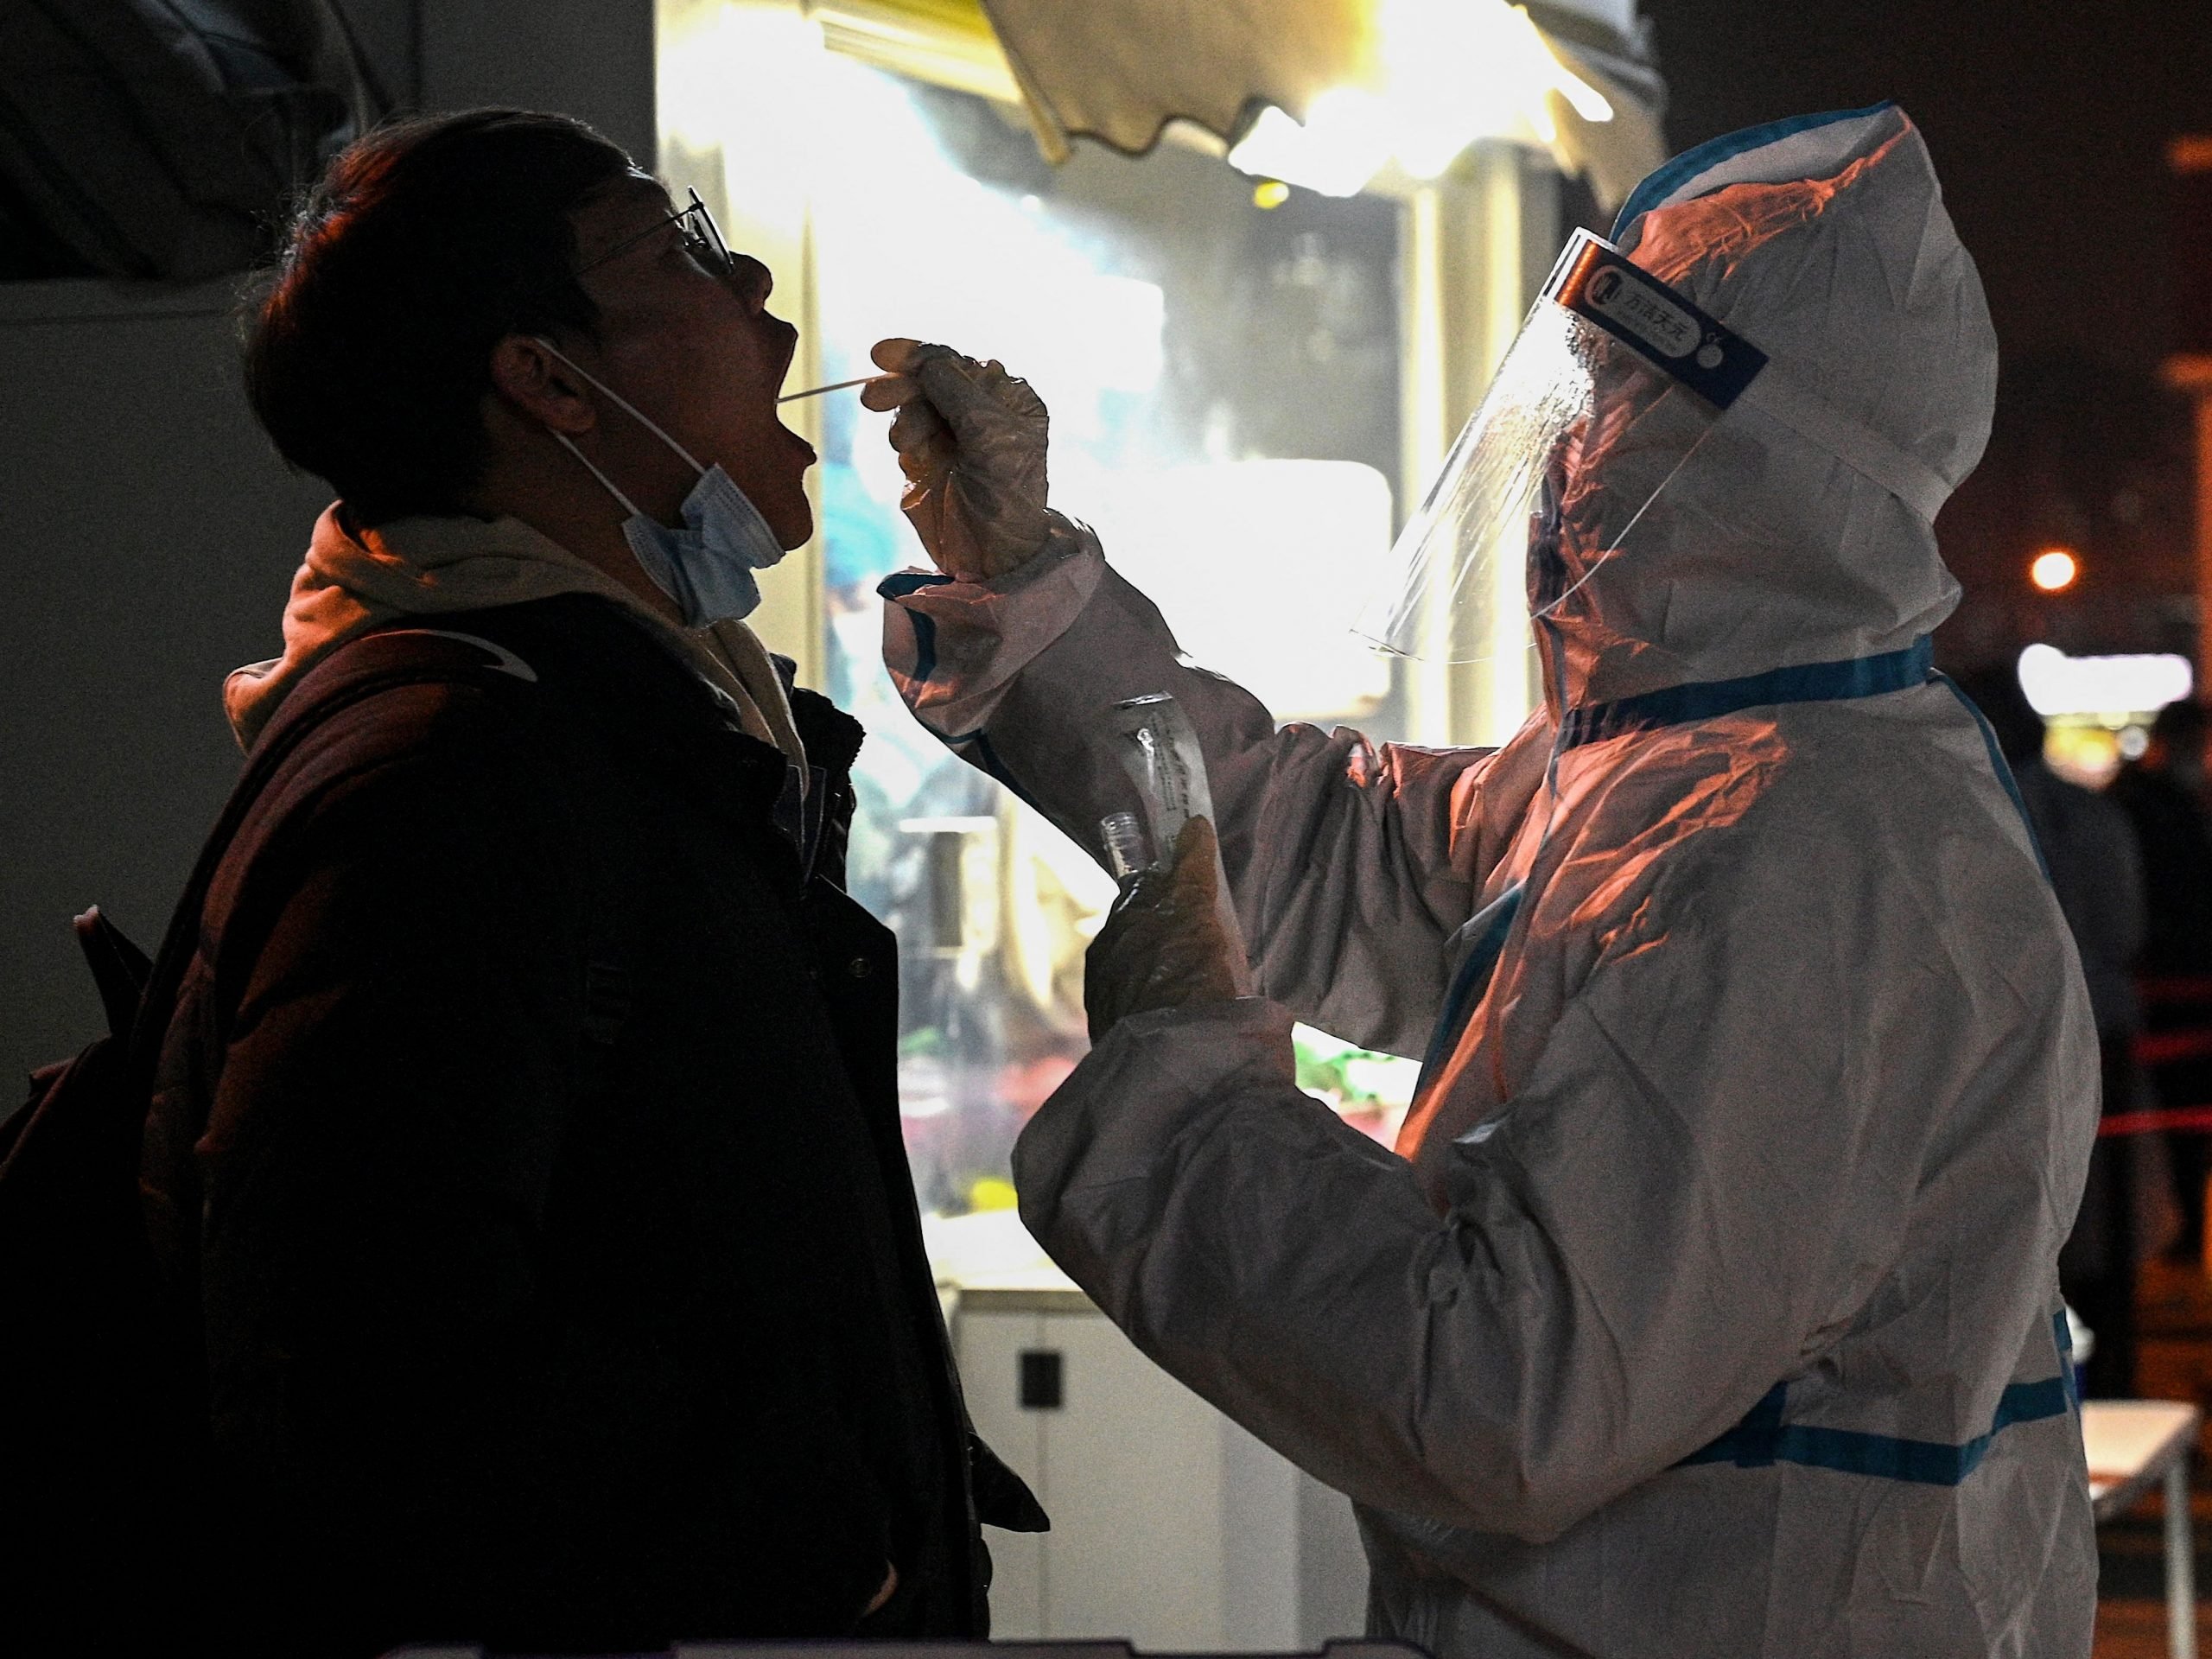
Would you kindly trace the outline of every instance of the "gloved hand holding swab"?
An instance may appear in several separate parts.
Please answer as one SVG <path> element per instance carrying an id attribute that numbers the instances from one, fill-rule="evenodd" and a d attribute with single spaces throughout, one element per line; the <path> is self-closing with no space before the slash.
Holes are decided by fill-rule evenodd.
<path id="1" fill-rule="evenodd" d="M 1027 383 L 1008 374 L 998 361 L 979 362 L 941 346 L 895 337 L 877 342 L 869 355 L 887 373 L 861 393 L 863 408 L 898 411 L 887 435 L 909 484 L 900 505 L 935 564 L 946 574 L 988 579 L 1004 575 L 1035 555 L 1048 541 L 1046 454 L 1049 419 L 1045 405 Z"/>

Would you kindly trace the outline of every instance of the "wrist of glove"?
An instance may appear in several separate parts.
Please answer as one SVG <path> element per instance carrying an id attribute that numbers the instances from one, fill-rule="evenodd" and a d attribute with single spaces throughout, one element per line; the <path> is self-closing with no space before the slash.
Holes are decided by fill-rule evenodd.
<path id="1" fill-rule="evenodd" d="M 1052 528 L 1046 515 L 1049 417 L 1044 404 L 1025 381 L 1009 375 L 998 361 L 979 362 L 942 346 L 892 338 L 877 343 L 872 359 L 889 373 L 862 388 L 861 401 L 873 410 L 896 410 L 889 436 L 908 483 L 900 506 L 935 565 L 956 577 L 990 580 L 1018 568 L 1045 547 Z"/>
<path id="2" fill-rule="evenodd" d="M 1198 817 L 1184 825 L 1168 864 L 1141 872 L 1129 880 L 1086 956 L 1084 1004 L 1091 1039 L 1098 1042 L 1118 1021 L 1142 1012 L 1234 1001 L 1239 995 L 1238 945 L 1229 938 L 1222 921 L 1217 881 L 1218 861 L 1215 830 L 1210 821 Z"/>

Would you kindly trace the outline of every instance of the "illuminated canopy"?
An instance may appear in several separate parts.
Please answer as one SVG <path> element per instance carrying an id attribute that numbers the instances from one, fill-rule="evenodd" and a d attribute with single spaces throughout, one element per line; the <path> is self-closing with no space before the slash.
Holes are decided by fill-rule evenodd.
<path id="1" fill-rule="evenodd" d="M 816 11 L 845 49 L 899 64 L 920 52 L 964 72 L 944 78 L 983 92 L 1001 60 L 1029 112 L 1044 155 L 1056 163 L 1067 158 L 1072 137 L 1085 136 L 1130 154 L 1149 150 L 1172 120 L 1183 119 L 1237 147 L 1231 158 L 1248 171 L 1347 195 L 1389 165 L 1417 180 L 1439 175 L 1469 142 L 1490 137 L 1546 149 L 1563 171 L 1586 175 L 1602 204 L 1611 208 L 1666 156 L 1658 122 L 1661 83 L 1645 61 L 1632 0 L 1510 3 L 1507 0 L 829 0 Z"/>
<path id="2" fill-rule="evenodd" d="M 1665 157 L 1656 116 L 1657 86 L 1614 22 L 1575 7 L 1510 5 L 1504 0 L 982 0 L 1036 120 L 1041 147 L 1056 161 L 1078 132 L 1132 153 L 1150 148 L 1167 122 L 1181 117 L 1240 146 L 1231 158 L 1248 169 L 1347 194 L 1393 161 L 1414 178 L 1433 177 L 1470 142 L 1488 137 L 1546 147 L 1564 170 L 1585 173 L 1609 206 Z"/>

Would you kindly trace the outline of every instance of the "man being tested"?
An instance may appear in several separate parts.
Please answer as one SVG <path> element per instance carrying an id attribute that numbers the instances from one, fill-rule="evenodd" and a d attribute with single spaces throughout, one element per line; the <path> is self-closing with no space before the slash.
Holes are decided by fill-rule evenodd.
<path id="1" fill-rule="evenodd" d="M 321 718 L 267 786 L 213 884 L 149 1124 L 143 1179 L 162 1257 L 199 1306 L 213 1438 L 205 1546 L 222 1651 L 365 1657 L 407 1641 L 460 1640 L 514 1651 L 658 1651 L 681 1637 L 982 1635 L 987 1567 L 976 1519 L 1042 1524 L 1029 1496 L 972 1440 L 952 1373 L 897 1125 L 893 942 L 840 887 L 857 725 L 788 677 L 746 628 L 755 571 L 809 535 L 808 447 L 775 416 L 797 334 L 769 309 L 770 274 L 591 130 L 563 118 L 489 110 L 389 127 L 341 156 L 303 214 L 251 330 L 247 378 L 256 412 L 284 455 L 334 488 L 292 588 L 282 658 L 233 674 L 226 702 L 243 744 L 276 737 L 378 661 L 415 664 L 423 677 Z"/>
<path id="2" fill-rule="evenodd" d="M 1224 864 L 1262 995 L 1241 997 L 1211 899 L 1212 836 L 1195 820 L 1169 876 L 1141 878 L 1091 952 L 1094 1051 L 1027 1127 L 1014 1158 L 1024 1219 L 1056 1258 L 1159 1363 L 1357 1504 L 1372 1569 L 1372 1626 L 1446 1655 L 1489 1658 L 2087 1654 L 2095 1560 L 2055 1271 L 2095 1129 L 2096 1047 L 2079 964 L 1983 726 L 1929 664 L 1928 636 L 1957 600 L 1930 523 L 1986 439 L 1996 355 L 1977 277 L 1950 225 L 1919 132 L 1886 105 L 1719 140 L 1655 174 L 1629 203 L 1611 250 L 1580 240 L 1486 400 L 1414 588 L 1480 591 L 1457 560 L 1512 521 L 1543 664 L 1545 705 L 1497 752 L 1420 750 L 1274 722 L 1249 694 L 1182 661 L 1157 611 L 1111 570 L 1090 535 L 1044 512 L 1042 407 L 998 369 L 899 340 L 880 347 L 915 522 L 941 573 L 893 579 L 886 653 L 917 716 L 1096 848 L 1100 817 L 1137 804 L 1112 753 L 1111 702 L 1166 690 L 1185 706 L 1205 747 Z M 1395 1158 L 1294 1087 L 1292 1018 L 1427 1062 Z M 1433 610 L 1384 607 L 1384 632 Z"/>

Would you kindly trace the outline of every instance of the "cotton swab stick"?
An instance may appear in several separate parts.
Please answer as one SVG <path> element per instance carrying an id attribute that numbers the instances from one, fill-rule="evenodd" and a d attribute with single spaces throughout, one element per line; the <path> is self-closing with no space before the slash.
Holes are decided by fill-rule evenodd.
<path id="1" fill-rule="evenodd" d="M 777 399 L 779 404 L 815 397 L 831 391 L 864 385 L 886 377 L 881 375 L 870 375 L 816 387 L 783 395 Z"/>

